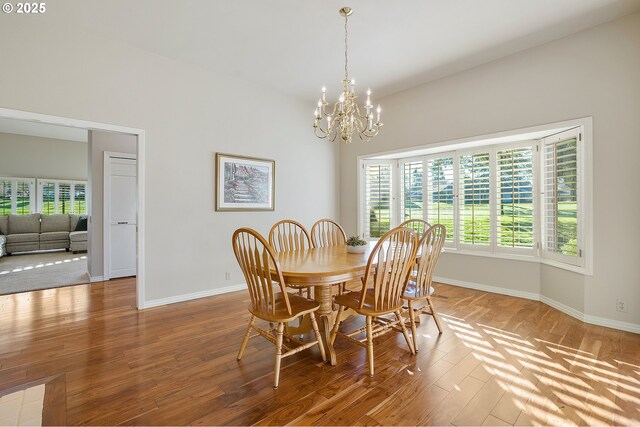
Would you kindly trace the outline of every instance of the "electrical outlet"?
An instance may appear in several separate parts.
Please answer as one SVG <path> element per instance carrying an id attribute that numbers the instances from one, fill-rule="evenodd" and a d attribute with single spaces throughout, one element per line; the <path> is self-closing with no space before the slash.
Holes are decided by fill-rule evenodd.
<path id="1" fill-rule="evenodd" d="M 225 272 L 225 280 L 230 280 L 231 278 L 230 272 Z"/>
<path id="2" fill-rule="evenodd" d="M 624 300 L 618 299 L 617 300 L 617 304 L 616 308 L 618 312 L 628 312 L 628 308 L 626 303 Z"/>

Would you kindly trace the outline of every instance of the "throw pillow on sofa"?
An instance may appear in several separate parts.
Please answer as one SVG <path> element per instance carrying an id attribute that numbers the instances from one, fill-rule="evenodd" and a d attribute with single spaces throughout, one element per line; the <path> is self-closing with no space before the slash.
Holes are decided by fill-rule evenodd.
<path id="1" fill-rule="evenodd" d="M 87 231 L 88 224 L 87 223 L 87 216 L 85 215 L 82 216 L 81 215 L 77 223 L 76 227 L 74 231 Z"/>

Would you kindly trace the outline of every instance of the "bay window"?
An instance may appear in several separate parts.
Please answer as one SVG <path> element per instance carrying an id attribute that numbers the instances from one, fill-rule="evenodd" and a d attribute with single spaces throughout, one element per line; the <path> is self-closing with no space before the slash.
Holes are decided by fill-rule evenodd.
<path id="1" fill-rule="evenodd" d="M 443 145 L 438 151 L 415 157 L 416 149 L 412 150 L 413 157 L 388 159 L 368 159 L 363 161 L 361 170 L 360 233 L 365 238 L 376 239 L 390 229 L 409 219 L 422 219 L 431 224 L 443 224 L 447 230 L 445 250 L 460 253 L 512 258 L 522 256 L 581 268 L 585 270 L 583 228 L 586 209 L 581 198 L 585 187 L 582 139 L 584 130 L 582 126 L 575 127 L 539 138 L 524 138 L 519 135 L 498 143 L 474 144 L 473 148 Z"/>

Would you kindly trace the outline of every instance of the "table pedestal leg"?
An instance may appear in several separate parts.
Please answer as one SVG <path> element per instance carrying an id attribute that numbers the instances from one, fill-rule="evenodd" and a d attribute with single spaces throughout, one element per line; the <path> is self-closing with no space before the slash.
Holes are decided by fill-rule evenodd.
<path id="1" fill-rule="evenodd" d="M 331 365 L 337 365 L 337 359 L 334 347 L 330 342 L 330 336 L 333 325 L 335 314 L 332 309 L 332 286 L 316 286 L 314 290 L 315 299 L 319 302 L 320 306 L 317 312 L 319 316 L 319 323 L 320 333 L 322 337 L 328 360 Z"/>
<path id="2" fill-rule="evenodd" d="M 327 356 L 327 360 L 329 364 L 333 366 L 337 365 L 337 358 L 335 350 L 333 346 L 330 342 L 330 337 L 334 322 L 334 316 L 330 315 L 319 315 L 319 323 L 320 333 L 322 337 L 326 352 Z"/>

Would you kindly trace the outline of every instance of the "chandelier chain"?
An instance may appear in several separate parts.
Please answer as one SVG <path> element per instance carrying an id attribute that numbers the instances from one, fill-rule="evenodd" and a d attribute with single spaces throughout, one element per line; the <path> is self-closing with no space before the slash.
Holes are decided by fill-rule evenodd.
<path id="1" fill-rule="evenodd" d="M 348 15 L 345 15 L 345 80 L 348 80 L 348 27 L 347 23 L 348 19 Z"/>

